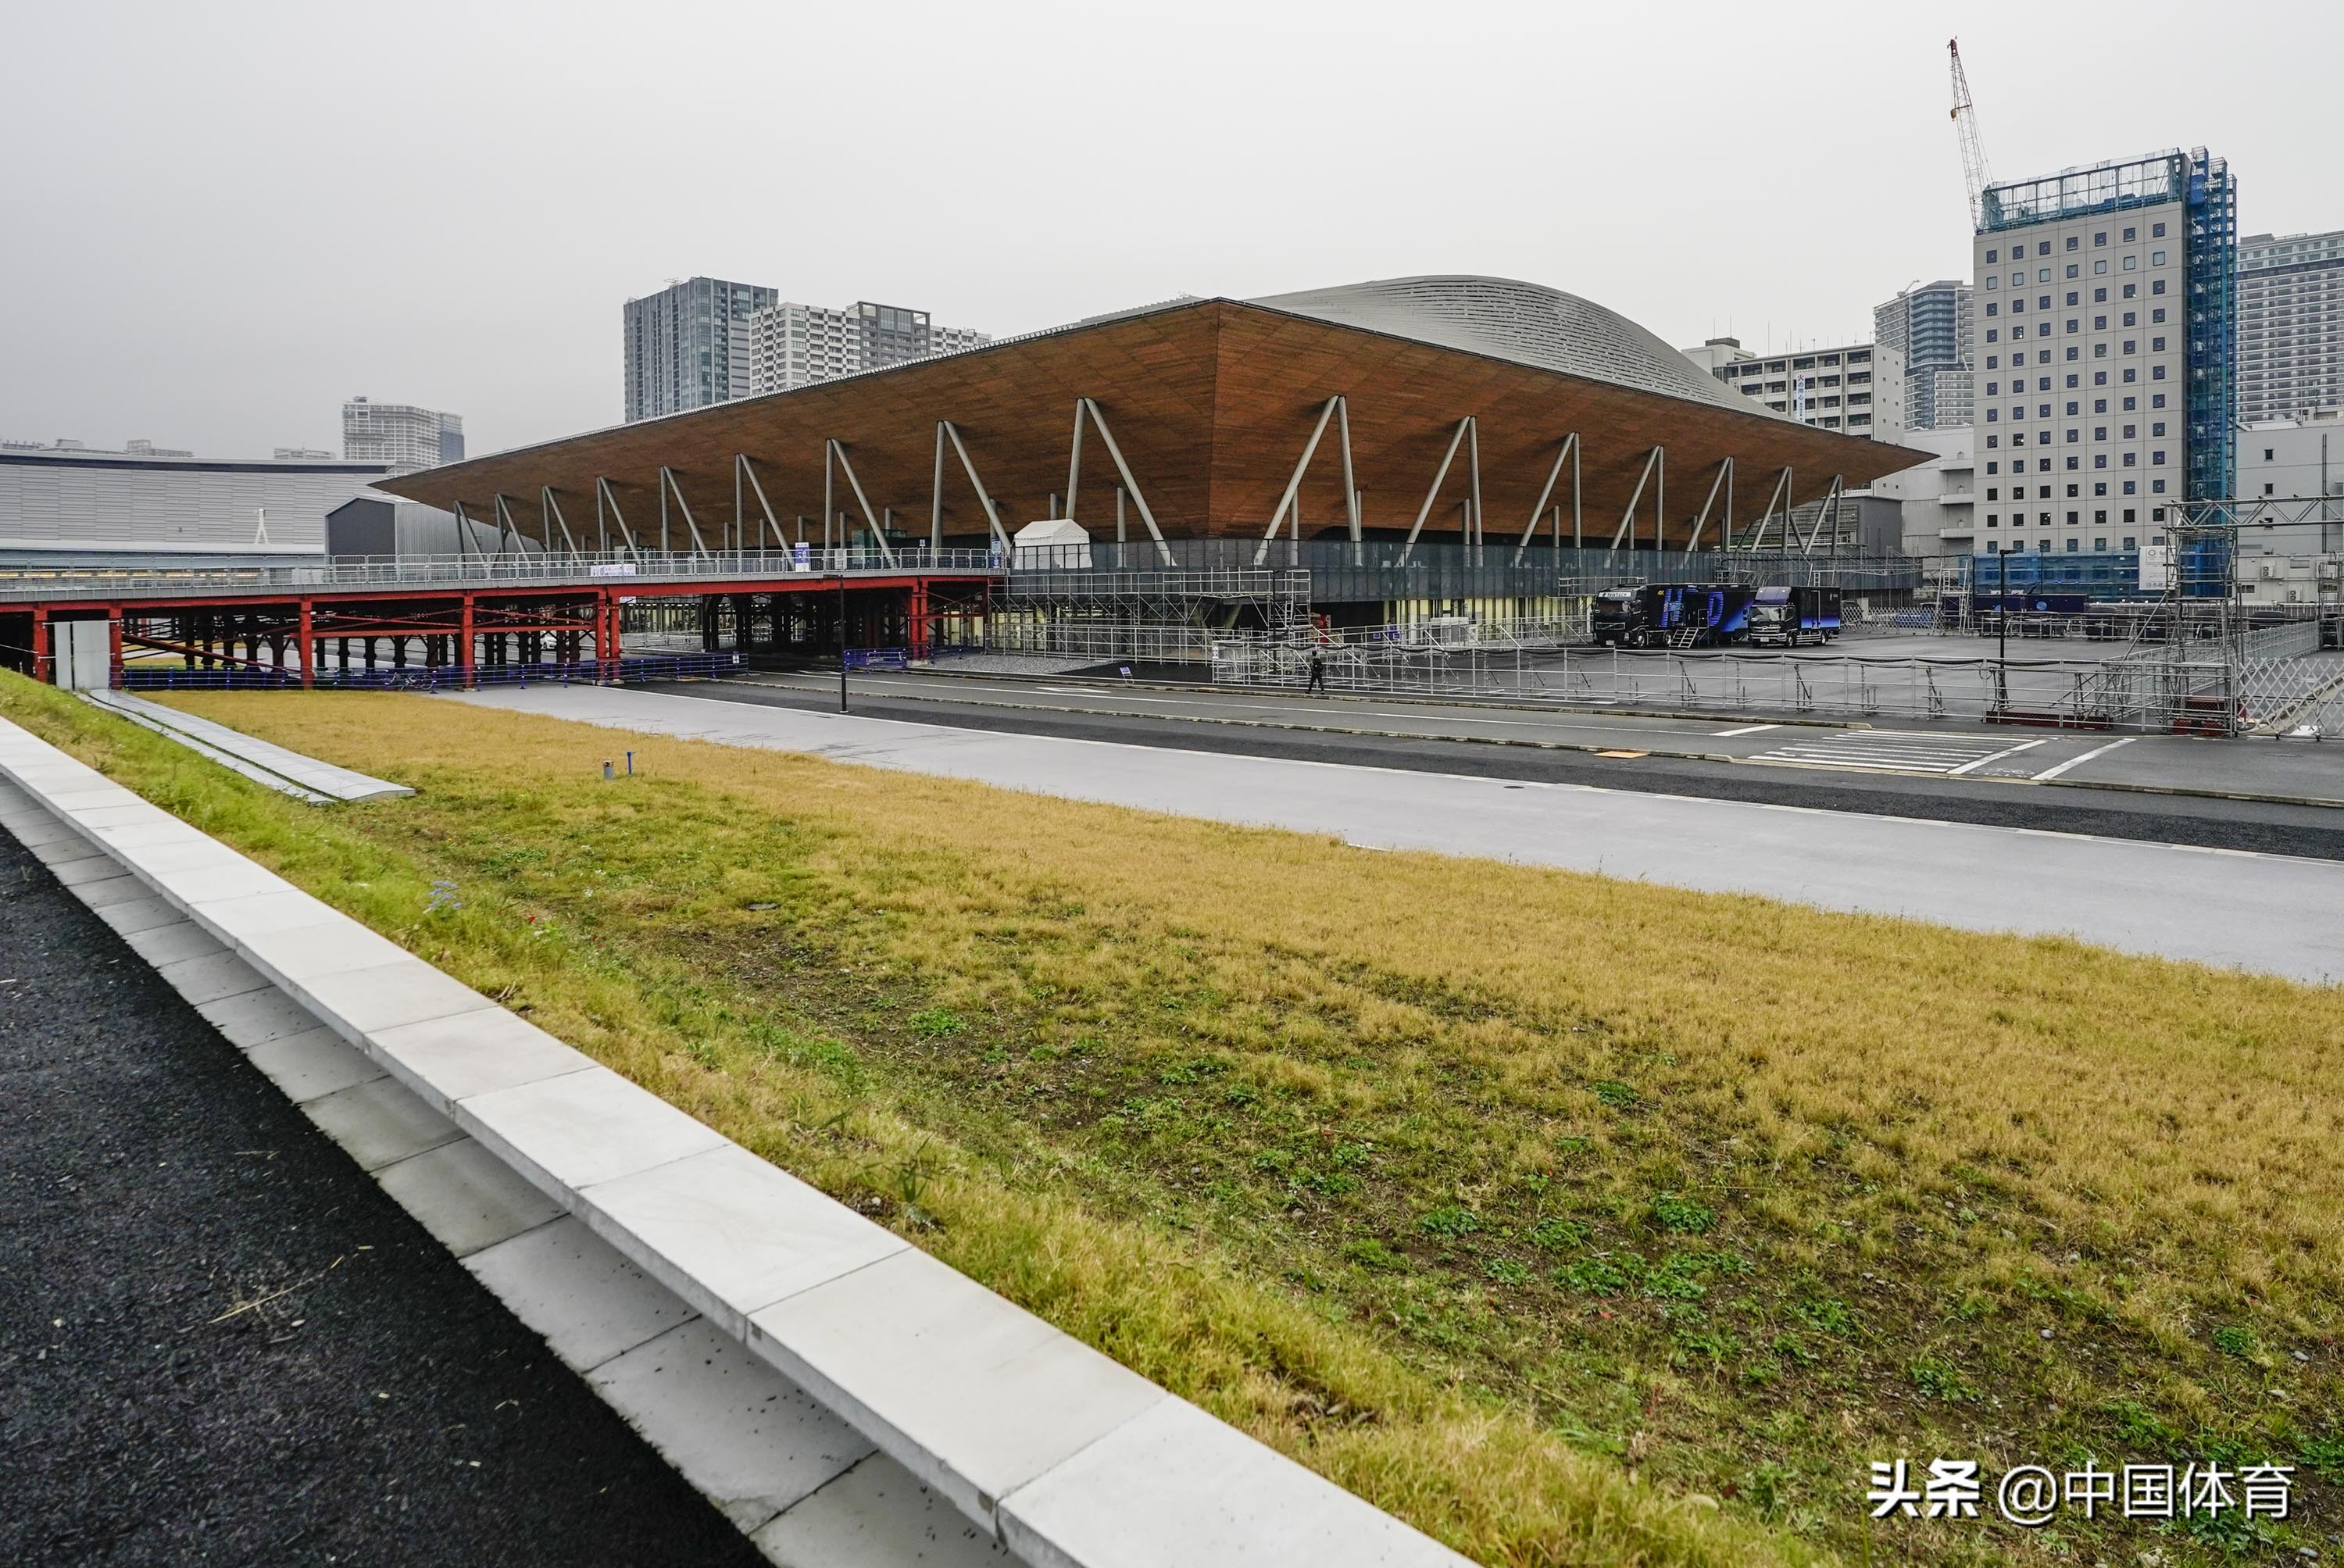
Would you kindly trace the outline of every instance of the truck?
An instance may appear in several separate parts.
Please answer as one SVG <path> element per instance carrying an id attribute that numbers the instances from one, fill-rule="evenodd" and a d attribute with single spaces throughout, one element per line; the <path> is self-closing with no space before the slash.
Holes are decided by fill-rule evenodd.
<path id="1" fill-rule="evenodd" d="M 1828 642 L 1837 639 L 1841 627 L 1841 590 L 1835 587 L 1776 585 L 1759 588 L 1747 614 L 1748 639 L 1753 644 L 1776 642 L 1794 648 L 1803 641 Z"/>
<path id="2" fill-rule="evenodd" d="M 1753 589 L 1723 584 L 1647 584 L 1640 587 L 1609 590 L 1596 595 L 1591 620 L 1594 639 L 1599 645 L 1695 647 L 1740 641 L 1746 634 Z"/>

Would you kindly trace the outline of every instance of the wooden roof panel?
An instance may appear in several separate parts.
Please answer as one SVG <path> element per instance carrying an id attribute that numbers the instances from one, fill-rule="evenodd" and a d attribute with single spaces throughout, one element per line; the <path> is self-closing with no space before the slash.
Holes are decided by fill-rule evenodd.
<path id="1" fill-rule="evenodd" d="M 819 385 L 494 454 L 381 482 L 386 491 L 485 519 L 500 491 L 521 517 L 533 517 L 539 486 L 553 487 L 574 532 L 591 528 L 596 477 L 607 477 L 638 537 L 657 530 L 659 467 L 669 467 L 706 536 L 732 520 L 734 453 L 748 455 L 779 518 L 819 517 L 824 439 L 842 440 L 874 509 L 890 508 L 905 534 L 926 534 L 937 420 L 954 420 L 1009 528 L 1045 515 L 1048 495 L 1065 491 L 1076 399 L 1095 398 L 1167 535 L 1260 534 L 1328 397 L 1345 394 L 1367 526 L 1404 529 L 1413 518 L 1459 418 L 1476 415 L 1488 536 L 1518 534 L 1565 434 L 1581 433 L 1587 534 L 1608 541 L 1653 444 L 1664 445 L 1671 537 L 1682 538 L 1723 458 L 1736 458 L 1738 517 L 1752 518 L 1781 466 L 1793 467 L 1798 500 L 1818 496 L 1836 473 L 1852 488 L 1927 459 L 1928 453 L 1800 426 L 1757 410 L 1717 407 L 1229 300 L 1200 300 Z M 1341 518 L 1340 454 L 1331 427 L 1303 488 L 1306 534 Z M 1095 434 L 1086 437 L 1080 520 L 1111 527 L 1112 468 Z M 983 516 L 956 462 L 947 458 L 945 532 L 962 539 L 984 531 Z M 1462 451 L 1426 531 L 1454 533 L 1467 479 Z M 836 502 L 856 511 L 842 475 Z"/>

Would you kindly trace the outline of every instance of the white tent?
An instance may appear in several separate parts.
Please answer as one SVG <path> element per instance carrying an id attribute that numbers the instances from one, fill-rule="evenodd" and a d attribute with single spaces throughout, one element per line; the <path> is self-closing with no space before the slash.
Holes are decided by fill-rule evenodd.
<path id="1" fill-rule="evenodd" d="M 1086 530 L 1069 517 L 1027 522 L 1014 534 L 1012 567 L 1024 570 L 1089 570 L 1092 564 L 1089 549 L 1090 536 Z"/>

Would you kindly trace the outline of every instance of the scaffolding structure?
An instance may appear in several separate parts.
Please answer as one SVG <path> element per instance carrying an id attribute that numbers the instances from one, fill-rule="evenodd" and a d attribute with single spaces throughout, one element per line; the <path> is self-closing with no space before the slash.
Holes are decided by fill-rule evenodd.
<path id="1" fill-rule="evenodd" d="M 1282 640 L 1297 639 L 1309 624 L 1310 573 L 1305 569 L 1216 567 L 1195 570 L 1137 571 L 1032 570 L 1014 572 L 992 615 L 956 646 L 998 653 L 1020 653 L 1075 660 L 1202 663 L 1209 659 L 1212 638 L 1239 629 Z"/>

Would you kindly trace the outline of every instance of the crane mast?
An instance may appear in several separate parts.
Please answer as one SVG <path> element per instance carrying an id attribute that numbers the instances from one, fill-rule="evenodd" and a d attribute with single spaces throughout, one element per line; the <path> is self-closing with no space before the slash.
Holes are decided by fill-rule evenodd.
<path id="1" fill-rule="evenodd" d="M 1976 124 L 1976 115 L 1959 52 L 1957 39 L 1949 41 L 1953 105 L 1951 114 L 1959 137 L 1967 187 L 1968 203 L 1974 231 L 1983 227 L 1983 195 L 1990 177 Z"/>

